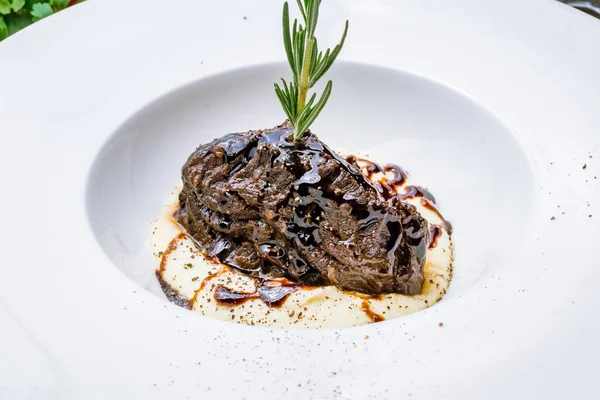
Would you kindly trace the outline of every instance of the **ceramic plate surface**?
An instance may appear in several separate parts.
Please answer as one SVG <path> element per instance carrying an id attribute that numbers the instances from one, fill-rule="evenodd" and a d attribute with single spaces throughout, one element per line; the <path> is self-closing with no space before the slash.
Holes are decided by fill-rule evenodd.
<path id="1" fill-rule="evenodd" d="M 369 153 L 373 159 L 400 164 L 435 194 L 443 214 L 454 224 L 455 272 L 448 294 L 434 307 L 406 317 L 354 328 L 299 331 L 253 327 L 208 318 L 167 303 L 156 282 L 149 241 L 150 228 L 170 191 L 177 186 L 181 164 L 196 146 L 226 133 L 277 126 L 285 118 L 271 87 L 281 77 L 288 77 L 280 31 L 280 1 L 169 1 L 89 1 L 35 24 L 0 44 L 0 129 L 4 145 L 0 165 L 2 195 L 2 261 L 0 268 L 0 399 L 132 399 L 243 398 L 354 399 L 421 398 L 425 399 L 590 398 L 595 388 L 600 333 L 595 288 L 600 278 L 600 111 L 600 21 L 556 2 L 539 0 L 477 1 L 323 1 L 318 35 L 322 43 L 335 43 L 347 17 L 351 27 L 342 56 L 327 76 L 334 81 L 332 98 L 312 130 L 332 147 Z"/>

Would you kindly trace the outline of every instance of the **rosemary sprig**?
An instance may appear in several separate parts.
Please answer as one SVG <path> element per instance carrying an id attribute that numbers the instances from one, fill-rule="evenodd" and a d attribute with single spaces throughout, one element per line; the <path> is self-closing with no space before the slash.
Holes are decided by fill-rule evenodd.
<path id="1" fill-rule="evenodd" d="M 312 124 L 324 107 L 331 93 L 332 81 L 328 81 L 320 99 L 316 102 L 316 92 L 307 100 L 308 91 L 329 69 L 339 54 L 344 43 L 348 28 L 348 21 L 346 21 L 345 28 L 340 42 L 332 49 L 328 49 L 324 52 L 319 51 L 315 32 L 321 0 L 296 0 L 304 22 L 304 26 L 295 19 L 291 28 L 288 3 L 284 3 L 282 20 L 284 45 L 288 61 L 293 73 L 293 79 L 288 83 L 282 78 L 282 86 L 276 83 L 274 85 L 276 94 L 281 102 L 283 109 L 294 129 L 294 139 L 299 140 Z"/>

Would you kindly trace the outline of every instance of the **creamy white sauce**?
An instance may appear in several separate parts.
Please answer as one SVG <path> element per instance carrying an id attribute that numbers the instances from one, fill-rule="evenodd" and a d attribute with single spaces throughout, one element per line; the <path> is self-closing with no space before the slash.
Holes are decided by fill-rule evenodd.
<path id="1" fill-rule="evenodd" d="M 234 292 L 250 294 L 256 292 L 257 280 L 236 270 L 204 256 L 176 222 L 172 216 L 178 205 L 178 189 L 169 196 L 160 217 L 154 223 L 152 235 L 152 248 L 158 264 L 157 276 L 173 290 L 168 294 L 181 305 L 211 317 L 254 325 L 289 328 L 329 328 L 355 326 L 399 317 L 427 308 L 438 302 L 447 291 L 452 276 L 453 250 L 451 238 L 444 222 L 437 212 L 431 209 L 432 203 L 417 197 L 409 198 L 404 201 L 414 205 L 431 226 L 439 226 L 440 232 L 434 246 L 428 249 L 424 270 L 425 280 L 421 294 L 412 296 L 393 294 L 374 296 L 340 290 L 334 286 L 299 288 L 288 295 L 279 307 L 271 307 L 259 298 L 252 298 L 236 305 L 222 305 L 215 301 L 214 292 L 220 285 Z M 405 193 L 409 186 L 417 186 L 409 177 L 400 185 L 395 185 L 396 193 Z M 370 180 L 382 182 L 389 178 L 382 174 L 372 175 Z"/>

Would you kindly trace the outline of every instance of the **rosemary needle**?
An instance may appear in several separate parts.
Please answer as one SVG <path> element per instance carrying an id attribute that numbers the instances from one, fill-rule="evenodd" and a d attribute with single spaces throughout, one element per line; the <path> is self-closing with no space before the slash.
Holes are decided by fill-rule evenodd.
<path id="1" fill-rule="evenodd" d="M 329 69 L 341 51 L 348 31 L 348 21 L 346 21 L 345 27 L 341 40 L 333 49 L 327 49 L 324 53 L 318 50 L 318 45 L 315 32 L 321 0 L 296 0 L 304 22 L 304 26 L 295 19 L 291 28 L 288 2 L 284 2 L 282 22 L 284 46 L 293 77 L 289 83 L 282 78 L 282 85 L 274 84 L 276 94 L 280 101 L 283 109 L 294 130 L 294 139 L 299 140 L 315 120 L 324 107 L 331 93 L 332 87 L 332 80 L 328 81 L 318 101 L 314 92 L 307 100 L 308 92 Z"/>

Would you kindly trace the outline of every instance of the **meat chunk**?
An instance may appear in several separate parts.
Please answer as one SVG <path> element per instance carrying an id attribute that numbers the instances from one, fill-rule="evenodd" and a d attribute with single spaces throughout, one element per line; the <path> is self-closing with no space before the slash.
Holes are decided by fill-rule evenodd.
<path id="1" fill-rule="evenodd" d="M 201 249 L 228 265 L 255 276 L 279 276 L 308 285 L 335 285 L 340 288 L 369 294 L 392 293 L 419 294 L 424 278 L 423 269 L 429 236 L 428 225 L 414 207 L 394 197 L 386 200 L 356 166 L 339 157 L 312 133 L 306 133 L 300 141 L 294 141 L 291 126 L 284 124 L 273 129 L 226 135 L 198 148 L 188 159 L 182 169 L 183 188 L 179 196 L 180 209 L 175 217 Z"/>

